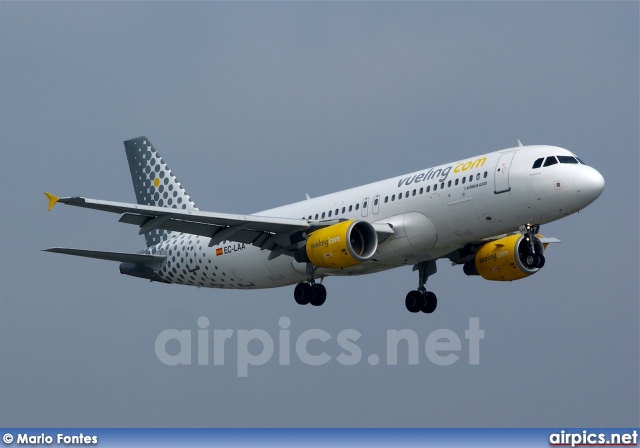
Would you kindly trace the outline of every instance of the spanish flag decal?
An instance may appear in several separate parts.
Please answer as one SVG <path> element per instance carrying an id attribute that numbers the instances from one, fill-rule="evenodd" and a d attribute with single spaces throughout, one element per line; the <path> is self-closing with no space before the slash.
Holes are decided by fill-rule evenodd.
<path id="1" fill-rule="evenodd" d="M 223 249 L 221 248 L 217 248 L 216 251 L 216 256 L 219 256 L 223 254 Z"/>

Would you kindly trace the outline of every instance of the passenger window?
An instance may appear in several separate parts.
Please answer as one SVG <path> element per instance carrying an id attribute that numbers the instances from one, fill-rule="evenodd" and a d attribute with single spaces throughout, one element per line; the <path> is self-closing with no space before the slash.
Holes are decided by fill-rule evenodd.
<path id="1" fill-rule="evenodd" d="M 452 183 L 452 182 L 450 179 L 447 184 L 448 187 L 451 187 Z"/>
<path id="2" fill-rule="evenodd" d="M 328 213 L 328 217 L 331 217 L 332 215 L 332 213 L 331 209 Z"/>
<path id="3" fill-rule="evenodd" d="M 387 203 L 389 198 L 387 197 L 389 196 L 386 196 L 384 202 Z"/>
<path id="4" fill-rule="evenodd" d="M 315 220 L 318 220 L 319 216 L 318 214 L 315 214 Z"/>
<path id="5" fill-rule="evenodd" d="M 419 191 L 419 194 L 423 194 L 424 189 L 423 188 L 422 186 Z"/>
<path id="6" fill-rule="evenodd" d="M 402 199 L 403 195 L 403 193 L 399 193 L 398 198 L 399 200 Z"/>
<path id="7" fill-rule="evenodd" d="M 324 213 L 323 211 L 321 216 L 323 220 L 325 217 L 325 212 Z"/>
<path id="8" fill-rule="evenodd" d="M 576 159 L 574 157 L 570 156 L 557 156 L 558 159 L 561 164 L 576 164 L 578 163 Z"/>
<path id="9" fill-rule="evenodd" d="M 443 189 L 444 189 L 444 187 L 445 183 L 443 182 L 441 182 L 440 188 Z"/>
<path id="10" fill-rule="evenodd" d="M 547 159 L 545 161 L 543 166 L 546 167 L 553 165 L 558 163 L 556 157 L 554 156 L 550 156 L 552 157 L 547 157 Z"/>
<path id="11" fill-rule="evenodd" d="M 543 163 L 544 158 L 538 158 L 534 163 L 532 167 L 532 169 L 536 169 L 542 166 L 542 161 Z"/>
<path id="12" fill-rule="evenodd" d="M 312 219 L 312 215 L 309 215 L 308 218 L 310 221 Z"/>
<path id="13" fill-rule="evenodd" d="M 484 176 L 482 177 L 487 178 L 488 174 L 487 170 L 486 172 L 485 170 L 484 175 Z"/>
<path id="14" fill-rule="evenodd" d="M 437 184 L 434 184 L 433 189 L 433 191 L 437 191 Z"/>
<path id="15" fill-rule="evenodd" d="M 415 196 L 417 191 L 416 190 L 415 188 L 412 193 L 413 196 Z"/>
<path id="16" fill-rule="evenodd" d="M 378 204 L 378 199 L 377 197 L 374 201 L 374 205 L 377 206 Z"/>
<path id="17" fill-rule="evenodd" d="M 409 191 L 406 191 L 405 196 L 405 198 L 408 198 L 409 196 Z"/>
<path id="18" fill-rule="evenodd" d="M 459 183 L 459 179 L 455 179 L 455 183 L 453 183 L 457 186 Z"/>
<path id="19" fill-rule="evenodd" d="M 462 184 L 465 184 L 466 182 L 466 177 L 463 177 L 462 180 Z"/>
<path id="20" fill-rule="evenodd" d="M 392 196 L 391 200 L 394 201 L 395 201 L 395 194 L 393 195 Z"/>
<path id="21" fill-rule="evenodd" d="M 356 204 L 355 206 L 355 210 L 359 210 L 359 204 Z"/>
<path id="22" fill-rule="evenodd" d="M 479 180 L 480 178 L 480 173 L 477 173 L 476 178 L 476 180 Z"/>
<path id="23" fill-rule="evenodd" d="M 346 207 L 343 207 L 342 209 L 342 213 L 343 215 L 346 211 Z"/>
<path id="24" fill-rule="evenodd" d="M 366 208 L 368 203 L 366 202 L 363 203 L 363 208 Z"/>
<path id="25" fill-rule="evenodd" d="M 472 182 L 473 180 L 473 176 L 472 174 L 469 178 L 469 182 Z"/>
<path id="26" fill-rule="evenodd" d="M 427 193 L 430 192 L 430 188 L 432 187 L 428 186 L 427 185 L 426 190 Z"/>
<path id="27" fill-rule="evenodd" d="M 350 205 L 348 210 L 349 210 L 350 213 L 352 210 L 352 205 Z"/>

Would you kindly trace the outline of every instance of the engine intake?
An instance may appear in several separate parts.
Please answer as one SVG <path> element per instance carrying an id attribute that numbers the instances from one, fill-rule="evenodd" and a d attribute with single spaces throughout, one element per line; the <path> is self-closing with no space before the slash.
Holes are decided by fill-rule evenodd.
<path id="1" fill-rule="evenodd" d="M 309 236 L 303 253 L 296 257 L 296 260 L 310 262 L 316 266 L 327 268 L 343 268 L 359 264 L 370 259 L 376 251 L 378 243 L 378 238 L 374 228 L 371 224 L 365 221 L 350 220 L 315 231 Z"/>

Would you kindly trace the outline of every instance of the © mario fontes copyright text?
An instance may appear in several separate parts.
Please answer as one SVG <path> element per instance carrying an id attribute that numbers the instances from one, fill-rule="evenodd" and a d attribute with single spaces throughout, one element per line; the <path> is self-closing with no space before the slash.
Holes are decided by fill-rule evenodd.
<path id="1" fill-rule="evenodd" d="M 85 435 L 82 433 L 74 435 L 68 435 L 59 433 L 54 436 L 42 433 L 38 435 L 31 435 L 24 433 L 22 434 L 17 434 L 15 438 L 15 444 L 34 445 L 43 444 L 50 445 L 55 443 L 57 445 L 94 445 L 98 443 L 98 436 Z M 3 442 L 8 445 L 14 442 L 14 436 L 8 433 L 3 436 Z"/>

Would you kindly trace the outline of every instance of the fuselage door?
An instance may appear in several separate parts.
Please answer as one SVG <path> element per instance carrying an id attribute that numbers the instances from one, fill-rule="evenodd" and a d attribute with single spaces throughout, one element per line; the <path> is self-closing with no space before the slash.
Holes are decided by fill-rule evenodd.
<path id="1" fill-rule="evenodd" d="M 494 178 L 494 182 L 495 186 L 494 193 L 497 194 L 506 192 L 510 191 L 509 178 L 509 173 L 511 164 L 513 159 L 515 155 L 515 152 L 509 152 L 501 155 L 499 159 L 495 168 Z"/>
<path id="2" fill-rule="evenodd" d="M 363 217 L 367 217 L 368 216 L 368 212 L 369 198 L 367 197 L 363 199 L 361 205 L 361 212 Z"/>
<path id="3" fill-rule="evenodd" d="M 373 203 L 372 208 L 373 214 L 378 214 L 379 212 L 379 205 L 380 195 L 378 194 L 379 195 L 375 195 L 373 199 Z"/>

